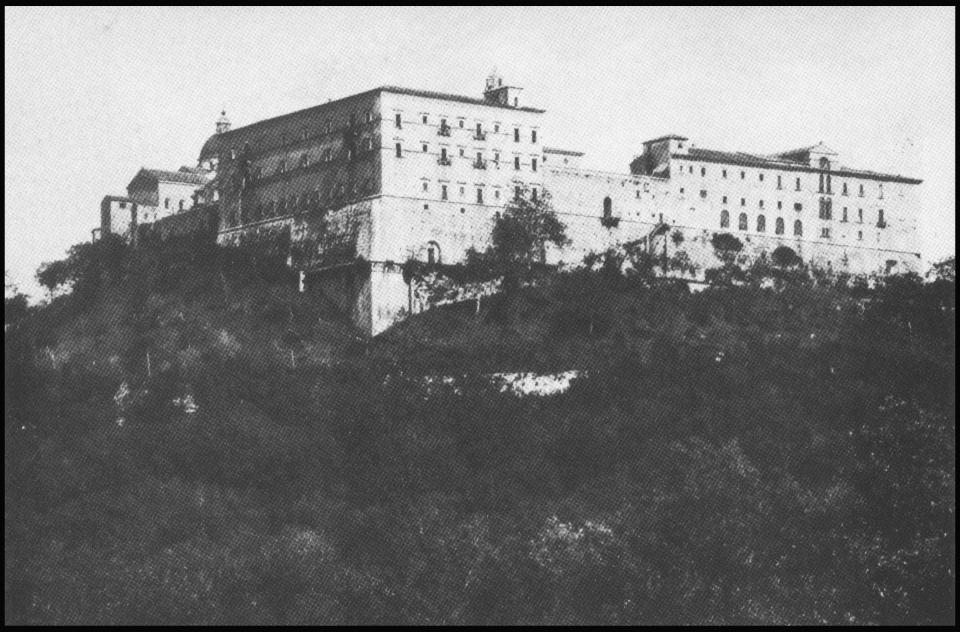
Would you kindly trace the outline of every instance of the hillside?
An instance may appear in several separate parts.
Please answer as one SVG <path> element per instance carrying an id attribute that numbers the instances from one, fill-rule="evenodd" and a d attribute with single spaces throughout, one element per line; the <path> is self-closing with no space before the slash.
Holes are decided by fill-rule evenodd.
<path id="1" fill-rule="evenodd" d="M 109 244 L 81 254 L 55 273 L 74 280 L 74 292 L 8 317 L 5 339 L 5 622 L 34 624 L 201 623 L 603 623 L 607 624 L 954 623 L 955 578 L 955 290 L 953 280 L 923 285 L 907 277 L 859 292 L 799 282 L 781 288 L 717 287 L 698 293 L 598 271 L 560 275 L 506 297 L 430 310 L 369 341 L 362 338 L 319 296 L 296 293 L 295 281 L 279 262 L 188 242 L 135 252 Z M 502 394 L 479 376 L 496 371 L 560 371 L 587 370 L 564 394 L 541 398 Z M 456 388 L 427 388 L 423 376 L 453 376 Z"/>

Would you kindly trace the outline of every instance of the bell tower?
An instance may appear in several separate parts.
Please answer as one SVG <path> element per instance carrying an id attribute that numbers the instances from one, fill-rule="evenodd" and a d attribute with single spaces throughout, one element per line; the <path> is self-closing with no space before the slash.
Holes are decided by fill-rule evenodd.
<path id="1" fill-rule="evenodd" d="M 221 113 L 220 117 L 216 120 L 216 133 L 220 134 L 230 130 L 231 124 L 230 120 L 226 117 L 225 108 Z"/>
<path id="2" fill-rule="evenodd" d="M 508 107 L 520 107 L 520 103 L 519 94 L 522 88 L 514 86 L 504 85 L 502 76 L 494 69 L 486 80 L 484 95 L 484 100 L 490 103 Z"/>

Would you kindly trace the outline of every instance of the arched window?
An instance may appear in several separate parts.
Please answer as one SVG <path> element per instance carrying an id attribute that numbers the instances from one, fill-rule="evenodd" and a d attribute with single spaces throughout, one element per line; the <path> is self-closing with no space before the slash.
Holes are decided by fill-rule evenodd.
<path id="1" fill-rule="evenodd" d="M 794 223 L 794 235 L 797 236 L 802 236 L 803 232 L 802 222 L 800 220 L 796 220 Z"/>
<path id="2" fill-rule="evenodd" d="M 744 231 L 748 230 L 748 219 L 746 213 L 741 213 L 739 216 L 738 229 Z"/>
<path id="3" fill-rule="evenodd" d="M 761 214 L 762 215 L 758 215 L 756 228 L 757 232 L 765 232 L 765 216 Z"/>
<path id="4" fill-rule="evenodd" d="M 724 210 L 721 212 L 720 225 L 721 228 L 725 228 L 729 227 L 729 215 L 728 211 Z"/>
<path id="5" fill-rule="evenodd" d="M 785 231 L 784 222 L 783 218 L 777 217 L 775 223 L 775 233 L 778 235 L 782 235 Z"/>
<path id="6" fill-rule="evenodd" d="M 182 200 L 179 200 L 179 206 L 178 210 L 181 211 L 185 210 L 184 209 L 184 200 L 180 199 Z M 881 216 L 881 221 L 882 219 L 882 214 Z"/>
<path id="7" fill-rule="evenodd" d="M 426 251 L 428 264 L 439 264 L 441 261 L 441 254 L 439 244 L 433 240 L 427 243 Z"/>
<path id="8" fill-rule="evenodd" d="M 609 196 L 604 198 L 603 203 L 603 218 L 610 218 L 612 215 L 612 201 Z"/>

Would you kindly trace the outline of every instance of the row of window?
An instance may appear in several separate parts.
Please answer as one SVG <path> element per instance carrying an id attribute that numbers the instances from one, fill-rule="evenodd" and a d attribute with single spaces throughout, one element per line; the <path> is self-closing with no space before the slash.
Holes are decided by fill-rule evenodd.
<path id="1" fill-rule="evenodd" d="M 832 174 L 822 171 L 819 175 L 819 181 L 818 192 L 823 193 L 832 194 Z M 778 174 L 776 177 L 776 189 L 783 190 L 783 176 Z M 799 177 L 795 177 L 795 191 L 802 191 L 802 179 Z M 859 197 L 865 197 L 865 188 L 863 183 L 858 184 L 858 193 Z M 847 182 L 843 182 L 842 187 L 841 194 L 846 196 L 850 194 Z M 878 199 L 884 199 L 883 183 L 878 183 Z M 704 178 L 707 174 L 707 167 L 700 167 L 700 176 Z M 694 165 L 687 165 L 687 174 L 694 174 Z M 746 180 L 746 171 L 740 169 L 740 180 Z M 721 169 L 723 179 L 728 178 L 728 169 Z M 759 172 L 758 177 L 762 183 L 765 179 L 765 173 Z M 679 174 L 683 174 L 684 172 L 682 163 L 679 165 Z"/>
<path id="2" fill-rule="evenodd" d="M 738 220 L 738 229 L 742 231 L 749 231 L 749 221 L 746 213 L 740 213 Z M 766 219 L 764 215 L 757 215 L 756 226 L 755 232 L 761 233 L 766 232 Z M 774 233 L 782 236 L 785 232 L 785 223 L 783 218 L 778 217 L 775 221 Z M 728 211 L 725 210 L 721 212 L 720 223 L 720 228 L 729 228 L 730 224 L 730 217 Z M 795 220 L 793 227 L 793 235 L 798 237 L 803 235 L 803 224 L 801 220 Z M 821 227 L 820 238 L 830 239 L 832 236 L 831 227 Z M 863 231 L 858 231 L 857 237 L 858 241 L 863 239 Z"/>
<path id="3" fill-rule="evenodd" d="M 440 200 L 450 200 L 449 184 L 440 183 Z M 485 204 L 484 191 L 483 187 L 476 187 L 476 204 Z M 521 185 L 514 186 L 514 199 L 519 200 L 523 198 L 524 187 Z M 531 201 L 538 201 L 538 189 L 533 186 L 530 190 Z M 498 202 L 501 198 L 501 196 L 499 188 L 493 188 L 493 199 Z M 466 185 L 457 185 L 459 189 L 459 194 L 462 199 L 466 194 Z M 430 189 L 429 182 L 423 180 L 422 185 L 422 191 L 427 194 Z"/>
<path id="4" fill-rule="evenodd" d="M 291 143 L 302 141 L 325 134 L 330 134 L 334 131 L 332 119 L 328 118 L 319 127 L 315 128 L 302 127 L 297 133 L 289 133 L 285 132 L 280 134 L 278 143 L 274 145 L 268 145 L 265 133 L 259 136 L 256 143 L 260 151 L 284 146 Z M 349 113 L 347 127 L 352 128 L 361 122 L 370 124 L 374 119 L 373 111 Z M 253 147 L 250 141 L 246 141 L 242 146 L 243 153 L 248 155 L 252 152 Z M 239 147 L 231 147 L 228 152 L 231 158 L 235 159 L 240 151 Z"/>
<path id="5" fill-rule="evenodd" d="M 819 219 L 832 220 L 832 198 L 821 198 L 819 201 L 820 205 L 819 212 Z M 882 228 L 886 226 L 883 209 L 878 209 L 877 226 Z M 842 222 L 848 222 L 848 207 L 843 207 L 842 214 Z M 803 210 L 802 203 L 796 202 L 793 209 L 798 212 Z M 863 209 L 858 209 L 858 222 L 863 223 Z M 758 207 L 761 209 L 765 208 L 765 204 L 764 200 L 758 200 Z M 700 190 L 700 197 L 706 199 L 707 195 L 707 190 Z M 782 211 L 783 205 L 782 201 L 777 201 L 777 209 Z M 722 196 L 722 204 L 728 204 L 728 196 Z M 740 206 L 746 206 L 746 198 L 740 198 Z M 684 194 L 684 188 L 680 187 L 680 193 Z"/>
<path id="6" fill-rule="evenodd" d="M 473 139 L 481 141 L 486 140 L 486 133 L 481 122 L 477 122 L 473 130 Z M 447 118 L 441 118 L 438 128 L 438 134 L 444 136 L 449 136 L 452 128 L 448 123 Z M 395 113 L 394 125 L 398 129 L 402 129 L 403 126 L 402 113 Z M 513 131 L 514 142 L 521 142 L 521 129 L 514 126 Z M 530 143 L 537 143 L 537 130 L 532 128 L 530 138 Z M 425 114 L 421 115 L 421 123 L 428 126 L 428 115 Z M 500 134 L 500 123 L 494 123 L 493 133 Z M 458 119 L 458 127 L 461 129 L 466 129 L 464 119 Z"/>
<path id="7" fill-rule="evenodd" d="M 487 169 L 487 162 L 483 156 L 483 152 L 476 152 L 476 156 L 472 163 L 473 167 L 479 169 Z M 447 147 L 440 147 L 441 152 L 438 160 L 438 164 L 448 166 L 452 164 Z M 395 143 L 395 156 L 402 159 L 404 150 L 401 142 Z M 531 157 L 529 163 L 532 171 L 536 172 L 538 169 L 538 157 Z M 515 170 L 521 170 L 521 157 L 516 155 L 513 162 Z M 499 168 L 500 160 L 500 153 L 495 151 L 493 161 L 496 167 Z M 459 148 L 459 157 L 466 157 L 465 148 Z M 428 152 L 428 144 L 422 144 L 422 153 Z"/>

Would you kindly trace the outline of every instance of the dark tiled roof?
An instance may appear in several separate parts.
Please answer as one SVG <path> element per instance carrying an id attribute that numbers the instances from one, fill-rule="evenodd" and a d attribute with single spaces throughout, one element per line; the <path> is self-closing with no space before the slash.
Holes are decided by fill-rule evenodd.
<path id="1" fill-rule="evenodd" d="M 543 147 L 543 153 L 554 154 L 566 155 L 575 156 L 583 156 L 584 152 L 547 147 Z"/>
<path id="2" fill-rule="evenodd" d="M 207 179 L 204 174 L 184 171 L 169 171 L 143 168 L 134 179 L 142 175 L 159 181 L 201 185 L 206 183 Z"/>
<path id="3" fill-rule="evenodd" d="M 490 107 L 505 110 L 542 113 L 546 110 L 524 107 L 512 107 L 487 101 L 483 99 L 445 93 L 410 89 L 394 86 L 382 86 L 377 88 L 345 97 L 322 104 L 254 122 L 248 125 L 234 128 L 228 131 L 210 136 L 205 143 L 201 151 L 200 158 L 202 160 L 217 154 L 221 148 L 239 140 L 251 138 L 251 132 L 259 132 L 275 124 L 323 114 L 328 110 L 335 109 L 351 100 L 359 100 L 382 92 L 386 92 Z"/>
<path id="4" fill-rule="evenodd" d="M 126 196 L 112 195 L 107 195 L 103 197 L 103 201 L 130 202 L 134 201 L 132 199 Z"/>
<path id="5" fill-rule="evenodd" d="M 674 153 L 670 156 L 675 159 L 709 162 L 751 167 L 808 172 L 819 172 L 820 168 L 812 167 L 776 157 L 770 157 L 740 152 L 732 152 L 720 151 L 698 148 L 690 148 L 688 153 Z M 899 182 L 911 184 L 920 184 L 922 180 L 899 175 L 885 174 L 877 172 L 844 168 L 834 168 L 830 172 L 836 176 L 845 176 Z"/>
<path id="6" fill-rule="evenodd" d="M 645 141 L 644 140 L 644 144 L 647 144 L 664 140 L 672 139 L 681 140 L 688 140 L 688 138 L 680 135 L 669 134 L 660 137 Z"/>

